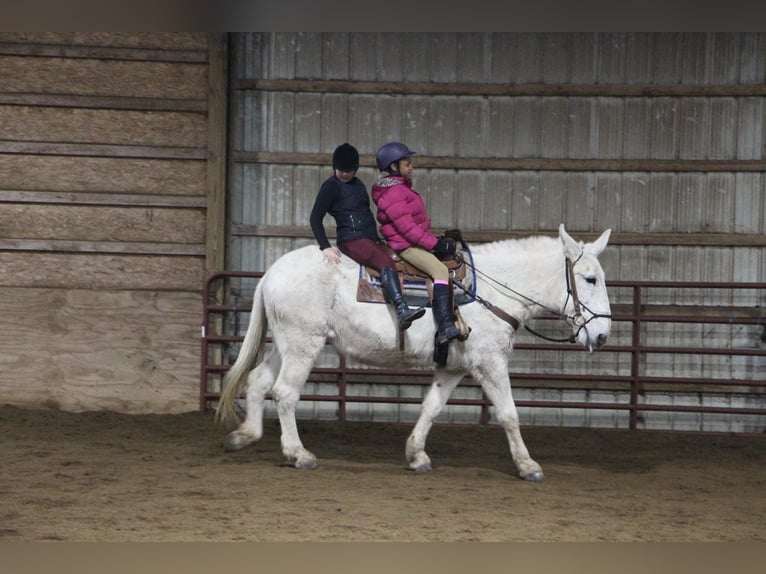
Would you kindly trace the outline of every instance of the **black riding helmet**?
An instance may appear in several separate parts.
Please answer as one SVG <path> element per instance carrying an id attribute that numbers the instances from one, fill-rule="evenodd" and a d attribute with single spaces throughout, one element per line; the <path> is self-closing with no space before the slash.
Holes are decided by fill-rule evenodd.
<path id="1" fill-rule="evenodd" d="M 359 167 L 359 154 L 356 148 L 348 143 L 344 143 L 335 149 L 332 160 L 333 169 L 348 172 L 357 171 Z"/>

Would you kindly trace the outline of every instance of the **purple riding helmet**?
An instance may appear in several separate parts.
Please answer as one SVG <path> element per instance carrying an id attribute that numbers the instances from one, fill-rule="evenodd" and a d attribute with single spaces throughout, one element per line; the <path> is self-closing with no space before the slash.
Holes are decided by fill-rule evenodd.
<path id="1" fill-rule="evenodd" d="M 376 161 L 378 169 L 382 172 L 387 171 L 391 163 L 396 162 L 403 158 L 415 155 L 416 153 L 408 148 L 405 144 L 398 142 L 390 142 L 381 146 L 376 153 Z"/>

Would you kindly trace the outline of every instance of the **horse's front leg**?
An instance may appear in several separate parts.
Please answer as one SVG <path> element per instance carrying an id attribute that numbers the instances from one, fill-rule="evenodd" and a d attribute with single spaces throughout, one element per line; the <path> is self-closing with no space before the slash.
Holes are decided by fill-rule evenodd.
<path id="1" fill-rule="evenodd" d="M 442 410 L 451 394 L 463 377 L 463 373 L 451 373 L 437 370 L 431 386 L 422 403 L 420 415 L 416 424 L 408 438 L 406 445 L 406 459 L 410 469 L 419 472 L 428 472 L 432 470 L 430 458 L 425 451 L 426 439 L 435 419 Z"/>
<path id="2" fill-rule="evenodd" d="M 504 429 L 509 442 L 512 458 L 521 478 L 532 481 L 542 481 L 544 477 L 541 466 L 531 458 L 521 435 L 518 414 L 512 394 L 509 376 L 506 362 L 498 360 L 479 366 L 473 373 L 474 378 L 479 381 L 485 393 L 495 407 L 496 418 Z"/>

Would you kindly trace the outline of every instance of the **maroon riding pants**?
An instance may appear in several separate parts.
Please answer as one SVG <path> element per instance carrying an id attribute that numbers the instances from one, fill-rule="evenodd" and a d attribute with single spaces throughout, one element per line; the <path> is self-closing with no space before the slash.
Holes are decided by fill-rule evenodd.
<path id="1" fill-rule="evenodd" d="M 368 266 L 379 272 L 383 268 L 387 267 L 396 270 L 396 264 L 387 251 L 378 243 L 368 238 L 360 238 L 338 243 L 337 246 L 340 251 L 362 265 Z"/>

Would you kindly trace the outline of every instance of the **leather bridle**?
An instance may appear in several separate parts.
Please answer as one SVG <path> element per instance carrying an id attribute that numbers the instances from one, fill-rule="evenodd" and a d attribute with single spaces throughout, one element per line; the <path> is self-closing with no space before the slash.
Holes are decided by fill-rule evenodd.
<path id="1" fill-rule="evenodd" d="M 565 273 L 567 292 L 567 297 L 564 302 L 561 312 L 557 312 L 497 281 L 488 276 L 471 265 L 474 270 L 497 285 L 532 303 L 545 309 L 571 325 L 577 329 L 570 337 L 560 339 L 549 337 L 539 333 L 525 325 L 525 329 L 536 336 L 552 342 L 576 342 L 580 332 L 585 329 L 587 333 L 587 325 L 595 319 L 602 318 L 611 319 L 612 315 L 608 313 L 596 313 L 580 300 L 577 290 L 574 272 L 574 266 L 581 257 L 582 253 L 573 261 L 570 257 L 565 257 Z M 461 283 L 452 280 L 458 287 L 475 298 L 480 303 L 498 317 L 511 325 L 515 331 L 519 329 L 520 321 L 487 300 L 474 293 L 470 293 Z M 566 315 L 566 309 L 570 296 L 573 304 L 574 314 Z M 591 315 L 586 319 L 582 310 L 586 311 Z M 470 265 L 467 261 L 465 265 Z"/>

